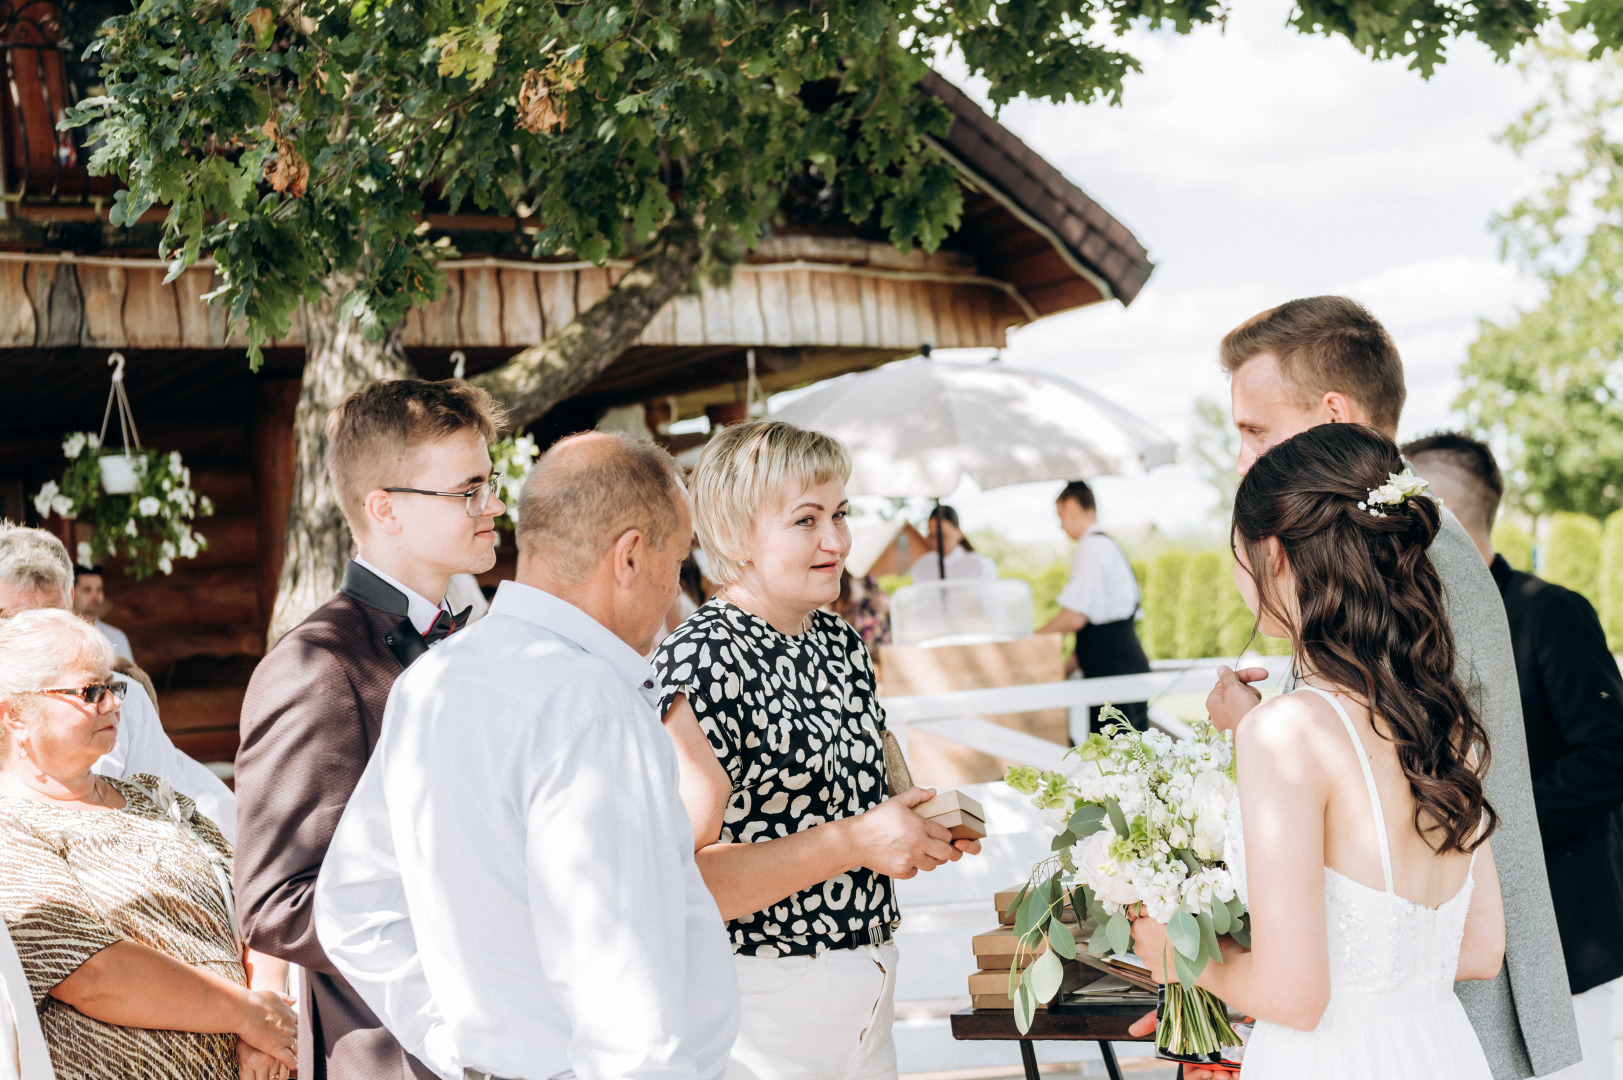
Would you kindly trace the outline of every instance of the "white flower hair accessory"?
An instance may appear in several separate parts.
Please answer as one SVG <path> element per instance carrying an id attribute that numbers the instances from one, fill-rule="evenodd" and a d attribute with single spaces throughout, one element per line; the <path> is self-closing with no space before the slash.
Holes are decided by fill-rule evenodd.
<path id="1" fill-rule="evenodd" d="M 1430 491 L 1427 481 L 1414 473 L 1411 467 L 1406 466 L 1401 473 L 1390 473 L 1385 484 L 1368 491 L 1366 500 L 1358 503 L 1358 508 L 1378 517 L 1386 517 L 1389 510 L 1401 507 L 1408 499 L 1420 496 L 1436 498 Z"/>

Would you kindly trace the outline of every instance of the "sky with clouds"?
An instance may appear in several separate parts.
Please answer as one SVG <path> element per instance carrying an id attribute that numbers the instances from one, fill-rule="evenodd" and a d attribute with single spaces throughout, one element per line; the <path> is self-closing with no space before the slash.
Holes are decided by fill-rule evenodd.
<path id="1" fill-rule="evenodd" d="M 1019 101 L 1005 107 L 999 119 L 1135 232 L 1158 267 L 1130 309 L 1111 302 L 1042 320 L 1010 334 L 1005 361 L 1063 373 L 1146 417 L 1182 443 L 1192 430 L 1196 397 L 1227 399 L 1226 382 L 1214 358 L 1221 335 L 1254 312 L 1297 296 L 1342 292 L 1366 303 L 1393 333 L 1405 358 L 1409 394 L 1402 437 L 1448 425 L 1460 363 L 1481 319 L 1502 319 L 1538 295 L 1513 265 L 1502 263 L 1489 219 L 1535 183 L 1549 161 L 1517 158 L 1493 138 L 1529 104 L 1534 92 L 1515 65 L 1498 64 L 1474 39 L 1456 43 L 1446 64 L 1429 83 L 1399 64 L 1371 62 L 1344 40 L 1302 36 L 1285 25 L 1290 0 L 1243 0 L 1225 26 L 1191 33 L 1135 31 L 1126 43 L 1144 69 L 1129 80 L 1122 107 Z M 1208 527 L 1212 496 L 1189 465 L 1178 464 L 1139 478 L 1105 478 L 1098 483 L 1104 524 L 1134 532 L 1152 522 L 1172 534 Z M 1057 536 L 1052 483 L 978 492 L 968 485 L 953 498 L 969 529 L 994 527 L 1014 539 Z M 941 72 L 979 99 L 983 87 L 949 62 Z M 970 361 L 983 354 L 937 355 Z"/>

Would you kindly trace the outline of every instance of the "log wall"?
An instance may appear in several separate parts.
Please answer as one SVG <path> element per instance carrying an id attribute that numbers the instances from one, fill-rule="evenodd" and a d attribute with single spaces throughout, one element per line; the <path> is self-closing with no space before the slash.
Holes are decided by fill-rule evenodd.
<path id="1" fill-rule="evenodd" d="M 1033 317 L 1028 305 L 1003 284 L 962 269 L 912 269 L 797 260 L 737 267 L 730 286 L 672 300 L 655 316 L 636 343 L 645 346 L 840 347 L 909 350 L 926 341 L 940 347 L 1003 347 L 1006 329 Z M 211 270 L 195 268 L 164 285 L 165 268 L 154 260 L 66 259 L 0 253 L 0 347 L 211 348 L 244 347 L 245 338 L 228 332 L 223 312 L 201 298 L 219 283 Z M 404 329 L 406 347 L 524 347 L 545 340 L 609 292 L 625 268 L 471 259 L 447 265 L 447 290 L 442 300 L 411 311 Z M 295 316 L 289 334 L 270 347 L 300 347 L 305 343 L 301 320 Z"/>

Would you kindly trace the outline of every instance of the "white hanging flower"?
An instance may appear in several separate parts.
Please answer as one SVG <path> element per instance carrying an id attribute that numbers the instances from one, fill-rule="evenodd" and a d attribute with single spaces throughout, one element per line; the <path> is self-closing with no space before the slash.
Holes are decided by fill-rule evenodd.
<path id="1" fill-rule="evenodd" d="M 73 500 L 65 495 L 59 495 L 53 497 L 50 502 L 51 510 L 65 518 L 73 517 L 75 513 L 75 506 Z"/>
<path id="2" fill-rule="evenodd" d="M 90 438 L 87 433 L 77 432 L 69 436 L 63 443 L 64 456 L 69 459 L 77 459 L 85 448 Z"/>
<path id="3" fill-rule="evenodd" d="M 82 541 L 77 544 L 76 551 L 76 556 L 79 566 L 87 568 L 94 565 L 92 545 L 88 542 Z"/>
<path id="4" fill-rule="evenodd" d="M 170 558 L 165 557 L 158 560 L 158 568 L 163 574 L 168 575 L 172 573 L 173 565 Z"/>
<path id="5" fill-rule="evenodd" d="M 181 476 L 184 472 L 181 453 L 172 450 L 168 458 L 169 471 L 176 476 Z"/>
<path id="6" fill-rule="evenodd" d="M 165 539 L 160 548 L 160 555 L 164 561 L 172 560 L 178 553 L 175 544 Z"/>
<path id="7" fill-rule="evenodd" d="M 92 450 L 96 450 L 100 448 L 100 436 L 86 433 L 87 441 L 87 447 Z"/>
<path id="8" fill-rule="evenodd" d="M 183 535 L 179 543 L 178 548 L 180 556 L 188 559 L 195 558 L 199 552 L 199 546 L 197 542 L 191 534 L 189 533 Z"/>
<path id="9" fill-rule="evenodd" d="M 126 525 L 123 531 L 128 537 L 135 538 L 140 534 L 134 518 L 131 518 L 126 521 Z"/>
<path id="10" fill-rule="evenodd" d="M 161 501 L 154 496 L 149 495 L 140 499 L 137 504 L 137 510 L 143 516 L 150 517 L 158 514 L 162 507 Z"/>
<path id="11" fill-rule="evenodd" d="M 52 512 L 53 501 L 60 491 L 58 484 L 54 480 L 46 482 L 35 497 L 34 502 L 36 510 L 41 517 L 47 516 Z"/>

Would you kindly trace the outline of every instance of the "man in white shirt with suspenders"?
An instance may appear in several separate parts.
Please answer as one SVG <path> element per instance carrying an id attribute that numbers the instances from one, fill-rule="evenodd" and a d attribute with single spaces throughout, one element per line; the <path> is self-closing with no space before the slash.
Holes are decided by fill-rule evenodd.
<path id="1" fill-rule="evenodd" d="M 1084 481 L 1072 481 L 1057 496 L 1056 507 L 1063 530 L 1077 543 L 1069 580 L 1057 599 L 1061 610 L 1040 629 L 1040 633 L 1076 633 L 1074 664 L 1084 678 L 1143 673 L 1152 670 L 1136 634 L 1135 619 L 1140 603 L 1140 592 L 1129 561 L 1119 544 L 1098 526 L 1096 500 L 1090 487 Z M 1145 730 L 1149 719 L 1147 701 L 1116 703 L 1136 729 Z M 1090 727 L 1097 727 L 1099 707 L 1090 707 Z"/>

